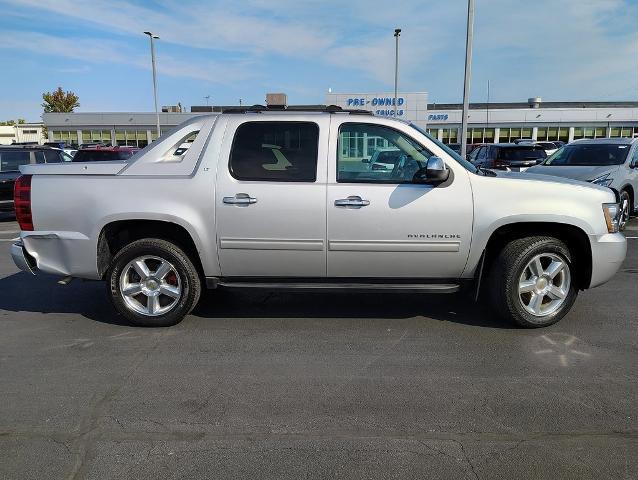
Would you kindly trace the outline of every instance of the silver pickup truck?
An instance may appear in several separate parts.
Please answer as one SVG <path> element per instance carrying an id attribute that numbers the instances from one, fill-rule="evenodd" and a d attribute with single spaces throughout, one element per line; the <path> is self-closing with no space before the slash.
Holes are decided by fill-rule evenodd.
<path id="1" fill-rule="evenodd" d="M 238 110 L 190 119 L 126 161 L 24 166 L 15 188 L 16 213 L 22 232 L 11 251 L 14 261 L 22 270 L 105 281 L 108 293 L 119 313 L 137 325 L 162 326 L 176 324 L 196 306 L 203 288 L 234 287 L 429 293 L 449 293 L 465 289 L 475 298 L 488 298 L 496 313 L 526 327 L 546 326 L 559 320 L 571 309 L 579 291 L 601 285 L 613 276 L 626 256 L 626 239 L 618 232 L 619 206 L 612 190 L 573 180 L 478 169 L 413 124 L 335 108 L 316 111 Z M 370 157 L 376 149 L 396 149 L 402 152 L 382 168 L 370 169 Z"/>

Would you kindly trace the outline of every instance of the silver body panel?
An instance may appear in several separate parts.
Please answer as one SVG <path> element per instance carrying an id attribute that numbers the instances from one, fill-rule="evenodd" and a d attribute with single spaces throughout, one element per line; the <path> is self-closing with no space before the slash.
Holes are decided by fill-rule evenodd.
<path id="1" fill-rule="evenodd" d="M 572 180 L 530 174 L 500 173 L 497 177 L 481 176 L 468 171 L 428 138 L 402 122 L 378 117 L 340 114 L 288 113 L 202 115 L 181 125 L 124 163 L 90 165 L 86 173 L 76 164 L 30 166 L 22 172 L 32 174 L 32 208 L 35 231 L 20 233 L 24 248 L 35 261 L 38 270 L 59 275 L 96 279 L 100 277 L 97 265 L 97 241 L 105 225 L 118 220 L 154 220 L 174 223 L 183 227 L 194 240 L 206 277 L 274 277 L 351 278 L 446 279 L 472 279 L 491 234 L 502 225 L 523 222 L 552 222 L 572 225 L 582 230 L 589 239 L 593 256 L 592 287 L 605 282 L 616 272 L 624 258 L 627 244 L 622 234 L 608 234 L 601 205 L 616 201 L 611 190 Z M 339 125 L 344 122 L 374 123 L 400 130 L 445 161 L 452 179 L 439 186 L 337 183 L 336 178 L 336 154 Z M 236 128 L 245 121 L 314 121 L 319 127 L 317 178 L 313 183 L 238 181 L 229 173 L 228 160 Z M 179 161 L 167 160 L 162 152 L 195 130 L 201 132 Z M 360 208 L 336 207 L 334 201 L 356 195 L 367 202 Z M 255 200 L 241 204 L 226 203 L 240 194 Z"/>

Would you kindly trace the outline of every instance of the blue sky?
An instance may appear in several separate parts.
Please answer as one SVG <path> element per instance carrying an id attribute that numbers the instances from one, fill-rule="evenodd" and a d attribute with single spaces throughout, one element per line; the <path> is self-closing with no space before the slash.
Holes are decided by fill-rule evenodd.
<path id="1" fill-rule="evenodd" d="M 393 90 L 394 27 L 401 27 L 400 84 L 401 91 L 428 91 L 432 102 L 457 102 L 461 100 L 465 41 L 466 0 L 353 0 L 345 1 L 321 0 L 0 0 L 0 52 L 3 68 L 0 96 L 0 120 L 22 117 L 35 122 L 41 114 L 41 93 L 61 86 L 80 95 L 80 111 L 152 111 L 153 105 L 148 38 L 140 33 L 150 29 L 162 37 L 157 44 L 160 104 L 202 105 L 209 94 L 211 104 L 263 103 L 266 92 L 287 92 L 290 103 L 323 103 L 328 87 L 337 93 Z M 486 80 L 490 79 L 492 101 L 522 101 L 539 94 L 546 100 L 636 100 L 638 93 L 638 0 L 477 0 L 472 101 L 486 100 Z"/>

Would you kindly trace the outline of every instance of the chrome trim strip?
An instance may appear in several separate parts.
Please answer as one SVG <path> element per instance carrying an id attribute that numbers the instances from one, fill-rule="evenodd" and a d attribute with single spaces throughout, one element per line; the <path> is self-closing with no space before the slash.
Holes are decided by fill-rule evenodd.
<path id="1" fill-rule="evenodd" d="M 456 284 L 399 284 L 333 283 L 273 282 L 228 282 L 220 281 L 216 284 L 223 287 L 242 288 L 288 289 L 297 290 L 357 290 L 380 291 L 397 291 L 401 292 L 412 291 L 426 292 L 453 293 L 459 291 L 460 286 Z"/>
<path id="2" fill-rule="evenodd" d="M 220 248 L 225 249 L 267 250 L 289 250 L 312 251 L 324 251 L 324 241 L 311 239 L 307 240 L 303 239 L 256 239 L 234 238 L 222 238 L 220 241 Z"/>
<path id="3" fill-rule="evenodd" d="M 329 251 L 349 251 L 372 252 L 459 252 L 460 248 L 460 242 L 427 242 L 405 241 L 394 241 L 390 240 L 378 241 L 372 241 L 362 240 L 358 241 L 344 240 L 330 240 L 329 245 Z"/>

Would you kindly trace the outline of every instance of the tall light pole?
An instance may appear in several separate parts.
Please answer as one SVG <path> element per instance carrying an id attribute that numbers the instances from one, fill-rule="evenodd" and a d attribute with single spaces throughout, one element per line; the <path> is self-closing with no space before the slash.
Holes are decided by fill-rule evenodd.
<path id="1" fill-rule="evenodd" d="M 396 119 L 397 113 L 397 107 L 398 85 L 398 67 L 399 45 L 399 40 L 401 29 L 397 28 L 394 32 L 395 42 L 395 68 L 394 91 L 394 116 Z"/>
<path id="2" fill-rule="evenodd" d="M 468 126 L 469 104 L 470 88 L 472 55 L 473 33 L 474 11 L 474 0 L 468 0 L 467 32 L 466 41 L 466 48 L 465 71 L 464 79 L 463 102 L 462 116 L 461 149 L 461 154 L 462 158 L 466 158 L 467 146 L 467 134 Z"/>
<path id="3" fill-rule="evenodd" d="M 154 40 L 161 38 L 149 31 L 142 32 L 149 36 L 151 48 L 152 72 L 153 78 L 154 101 L 156 116 L 156 121 L 157 135 L 159 139 L 160 133 L 160 121 L 158 108 L 157 95 L 156 63 L 155 58 Z"/>

